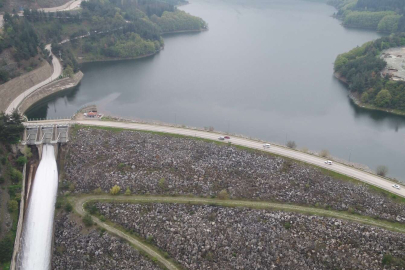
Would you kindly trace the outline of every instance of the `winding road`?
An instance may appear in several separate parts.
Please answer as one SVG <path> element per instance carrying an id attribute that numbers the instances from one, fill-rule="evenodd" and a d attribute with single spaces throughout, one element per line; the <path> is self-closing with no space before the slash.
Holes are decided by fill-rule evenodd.
<path id="1" fill-rule="evenodd" d="M 60 62 L 56 56 L 52 54 L 51 49 L 51 44 L 47 44 L 46 47 L 52 57 L 52 61 L 53 71 L 52 75 L 48 78 L 40 83 L 36 85 L 35 85 L 22 93 L 13 100 L 10 104 L 6 110 L 6 114 L 10 114 L 14 111 L 13 110 L 17 108 L 24 99 L 24 98 L 37 90 L 43 86 L 57 79 L 62 73 L 62 67 L 60 63 Z"/>
<path id="2" fill-rule="evenodd" d="M 49 12 L 56 12 L 69 11 L 77 9 L 79 9 L 81 4 L 84 0 L 72 0 L 63 5 L 57 7 L 47 8 L 38 9 L 38 11 Z"/>
<path id="3" fill-rule="evenodd" d="M 164 203 L 185 204 L 208 205 L 219 205 L 225 207 L 243 207 L 257 209 L 268 209 L 302 213 L 306 214 L 330 217 L 336 218 L 383 228 L 389 230 L 397 232 L 405 233 L 405 225 L 387 221 L 377 220 L 370 217 L 349 214 L 349 213 L 295 205 L 269 202 L 240 200 L 224 200 L 208 198 L 182 197 L 152 196 L 142 196 L 138 195 L 124 196 L 126 195 L 115 196 L 104 194 L 106 195 L 91 195 L 75 196 L 69 197 L 69 201 L 73 204 L 75 211 L 82 217 L 86 215 L 85 204 L 89 202 L 115 202 L 140 204 L 141 203 Z M 110 225 L 102 221 L 96 217 L 92 216 L 93 221 L 99 226 L 116 235 L 126 240 L 140 250 L 146 253 L 151 257 L 155 259 L 165 266 L 168 270 L 177 270 L 180 269 L 158 251 L 143 243 L 142 240 L 127 233 L 121 228 Z"/>
<path id="4" fill-rule="evenodd" d="M 141 241 L 122 231 L 108 224 L 93 216 L 92 215 L 93 222 L 99 226 L 118 236 L 127 241 L 133 245 L 138 249 L 148 254 L 150 257 L 155 259 L 164 265 L 167 269 L 172 270 L 180 270 L 180 269 L 159 253 L 152 248 L 145 244 Z M 84 208 L 84 204 L 87 202 L 86 197 L 80 199 L 75 201 L 74 204 L 75 210 L 79 215 L 83 216 L 87 213 Z"/>
<path id="5" fill-rule="evenodd" d="M 49 51 L 52 58 L 53 74 L 48 78 L 42 82 L 32 87 L 25 91 L 14 99 L 10 104 L 4 113 L 10 114 L 17 108 L 24 99 L 24 98 L 37 90 L 43 86 L 57 79 L 62 73 L 62 67 L 58 58 L 53 55 L 51 49 L 51 44 L 47 44 L 45 48 Z M 47 12 L 56 12 L 69 11 L 79 9 L 81 4 L 84 0 L 72 0 L 63 5 L 56 7 L 39 9 L 40 11 Z M 2 28 L 4 23 L 3 20 L 3 15 L 0 15 L 0 28 Z M 23 11 L 17 14 L 23 17 Z"/>

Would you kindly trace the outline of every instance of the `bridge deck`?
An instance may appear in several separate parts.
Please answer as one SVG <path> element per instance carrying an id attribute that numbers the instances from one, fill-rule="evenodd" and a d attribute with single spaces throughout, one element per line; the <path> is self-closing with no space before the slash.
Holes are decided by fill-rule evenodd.
<path id="1" fill-rule="evenodd" d="M 62 143 L 66 143 L 70 140 L 68 138 L 69 126 L 68 124 L 58 125 L 52 125 L 48 124 L 46 125 L 31 125 L 27 126 L 25 130 L 24 135 L 22 142 L 23 145 L 34 145 L 47 144 Z"/>

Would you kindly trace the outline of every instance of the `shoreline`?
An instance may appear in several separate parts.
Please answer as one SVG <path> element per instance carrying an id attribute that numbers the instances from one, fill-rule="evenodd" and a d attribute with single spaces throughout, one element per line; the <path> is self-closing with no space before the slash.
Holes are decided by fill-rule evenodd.
<path id="1" fill-rule="evenodd" d="M 77 86 L 81 81 L 84 75 L 80 70 L 71 78 L 69 77 L 54 81 L 40 88 L 23 99 L 17 108 L 22 115 L 31 108 L 42 101 L 58 93 L 69 90 Z"/>
<path id="2" fill-rule="evenodd" d="M 389 113 L 395 115 L 401 116 L 405 116 L 405 112 L 392 109 L 393 110 L 381 108 L 368 104 L 363 104 L 355 95 L 351 93 L 349 89 L 348 88 L 349 93 L 348 96 L 353 103 L 358 107 L 364 109 Z M 346 79 L 335 72 L 333 76 L 337 79 L 347 87 L 349 85 Z"/>
<path id="3" fill-rule="evenodd" d="M 135 60 L 150 57 L 155 55 L 159 53 L 163 49 L 161 48 L 160 50 L 154 53 L 143 55 L 135 57 L 125 58 L 108 58 L 93 60 L 85 60 L 79 59 L 77 56 L 78 63 L 82 64 L 85 63 L 102 62 L 122 61 L 129 60 Z"/>
<path id="4" fill-rule="evenodd" d="M 162 32 L 162 36 L 165 35 L 175 34 L 180 33 L 198 33 L 207 31 L 209 30 L 208 28 L 206 29 L 190 30 L 180 30 L 176 31 Z"/>

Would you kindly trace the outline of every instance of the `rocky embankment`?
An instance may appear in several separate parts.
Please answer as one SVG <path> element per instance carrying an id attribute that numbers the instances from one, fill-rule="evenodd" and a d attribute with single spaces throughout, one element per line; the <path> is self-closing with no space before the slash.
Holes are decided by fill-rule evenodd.
<path id="1" fill-rule="evenodd" d="M 335 179 L 310 166 L 290 161 L 263 153 L 244 150 L 231 146 L 198 140 L 141 132 L 129 131 L 117 132 L 87 128 L 79 128 L 67 147 L 64 178 L 65 184 L 75 187 L 73 193 L 90 193 L 99 187 L 106 193 L 115 185 L 119 185 L 122 193 L 129 187 L 132 193 L 141 194 L 155 194 L 217 196 L 220 191 L 226 189 L 231 198 L 247 198 L 307 205 L 338 210 L 345 210 L 384 219 L 405 222 L 405 204 L 395 202 L 390 198 L 371 189 L 366 185 Z"/>
<path id="2" fill-rule="evenodd" d="M 67 214 L 60 214 L 55 221 L 55 227 L 53 252 L 52 261 L 52 269 L 69 269 L 73 270 L 80 269 L 129 269 L 152 270 L 162 269 L 153 263 L 124 241 L 114 236 L 109 235 L 108 233 L 93 229 L 88 232 Z"/>
<path id="3" fill-rule="evenodd" d="M 335 219 L 274 211 L 210 206 L 163 204 L 127 204 L 95 203 L 100 214 L 149 240 L 168 253 L 187 269 L 340 269 L 402 269 L 405 265 L 405 235 L 401 234 Z"/>
<path id="4" fill-rule="evenodd" d="M 78 85 L 82 79 L 84 75 L 81 71 L 79 71 L 71 77 L 67 77 L 59 80 L 54 81 L 42 87 L 29 95 L 23 100 L 19 106 L 20 113 L 23 113 L 29 109 L 33 105 L 45 98 L 62 91 L 70 89 Z"/>

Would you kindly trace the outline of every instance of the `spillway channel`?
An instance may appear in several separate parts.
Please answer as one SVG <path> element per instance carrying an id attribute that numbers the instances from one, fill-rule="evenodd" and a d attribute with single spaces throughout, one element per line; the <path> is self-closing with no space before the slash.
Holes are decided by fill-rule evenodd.
<path id="1" fill-rule="evenodd" d="M 50 145 L 43 145 L 42 157 L 35 176 L 29 201 L 22 236 L 22 243 L 21 250 L 17 265 L 17 269 L 29 270 L 45 270 L 50 269 L 50 265 L 52 241 L 54 216 L 55 205 L 58 185 L 58 174 L 56 161 L 54 151 L 54 146 Z"/>

